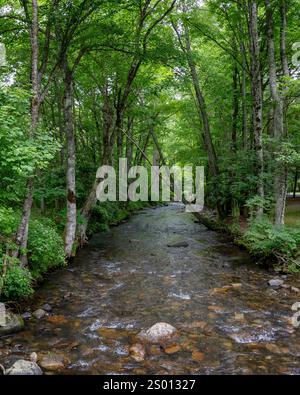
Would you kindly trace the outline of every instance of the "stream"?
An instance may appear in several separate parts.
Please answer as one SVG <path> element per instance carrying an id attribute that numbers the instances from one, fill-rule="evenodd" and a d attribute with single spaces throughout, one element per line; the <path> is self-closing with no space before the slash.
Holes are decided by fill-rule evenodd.
<path id="1" fill-rule="evenodd" d="M 185 212 L 183 206 L 175 205 L 146 209 L 136 214 L 127 222 L 112 228 L 108 233 L 94 235 L 87 247 L 81 250 L 69 266 L 50 274 L 37 292 L 31 307 L 32 312 L 47 302 L 53 309 L 46 317 L 39 320 L 31 319 L 26 322 L 25 331 L 0 339 L 0 363 L 7 367 L 18 359 L 28 359 L 33 351 L 39 356 L 49 352 L 63 354 L 67 362 L 59 374 L 300 374 L 300 328 L 296 329 L 291 322 L 292 313 L 291 306 L 300 300 L 300 295 L 287 288 L 274 289 L 267 284 L 269 280 L 276 277 L 283 278 L 286 285 L 300 286 L 299 277 L 278 275 L 258 267 L 246 252 L 233 245 L 226 235 L 215 233 L 196 223 L 193 216 Z M 158 322 L 166 322 L 180 330 L 180 343 L 167 354 L 163 348 L 152 346 L 143 361 L 137 362 L 131 356 L 129 350 L 133 337 L 142 329 L 146 329 Z M 185 241 L 187 246 L 175 247 L 171 244 Z M 50 370 L 47 374 L 57 373 Z"/>

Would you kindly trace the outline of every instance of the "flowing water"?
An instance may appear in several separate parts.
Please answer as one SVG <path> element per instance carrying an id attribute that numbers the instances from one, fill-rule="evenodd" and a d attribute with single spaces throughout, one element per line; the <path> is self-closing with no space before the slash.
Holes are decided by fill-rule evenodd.
<path id="1" fill-rule="evenodd" d="M 227 237 L 208 230 L 203 226 L 195 223 L 193 216 L 184 212 L 180 205 L 170 206 L 144 210 L 122 225 L 112 228 L 110 232 L 94 236 L 87 248 L 81 250 L 69 267 L 51 274 L 38 292 L 31 308 L 35 309 L 47 302 L 54 308 L 49 316 L 37 321 L 33 319 L 27 321 L 25 331 L 0 339 L 0 362 L 7 367 L 15 360 L 23 358 L 28 359 L 31 351 L 43 356 L 49 352 L 63 354 L 69 360 L 61 374 L 289 374 L 300 374 L 300 330 L 293 327 L 291 323 L 292 312 L 291 306 L 300 299 L 300 295 L 283 288 L 275 291 L 268 286 L 268 281 L 275 275 L 257 267 L 248 254 L 233 245 Z M 129 349 L 134 335 L 142 329 L 149 327 L 157 322 L 166 322 L 176 327 L 180 332 L 179 344 L 167 353 L 160 347 L 151 347 L 143 361 L 137 362 L 130 356 Z M 287 283 L 299 287 L 299 277 L 289 276 L 283 280 Z M 187 242 L 189 246 L 176 248 L 167 246 L 177 242 Z"/>

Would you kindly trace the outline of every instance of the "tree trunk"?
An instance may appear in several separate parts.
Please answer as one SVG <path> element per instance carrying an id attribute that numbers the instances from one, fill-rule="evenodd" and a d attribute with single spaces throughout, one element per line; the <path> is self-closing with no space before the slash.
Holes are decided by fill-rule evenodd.
<path id="1" fill-rule="evenodd" d="M 135 165 L 142 165 L 145 158 L 146 151 L 149 143 L 149 141 L 151 134 L 151 130 L 152 126 L 150 126 L 150 128 L 146 133 L 145 138 L 143 142 L 143 146 L 141 147 L 141 151 L 137 151 L 135 162 Z"/>
<path id="2" fill-rule="evenodd" d="M 297 189 L 298 179 L 298 169 L 296 169 L 295 174 L 294 183 L 293 194 L 293 198 L 296 198 Z"/>
<path id="3" fill-rule="evenodd" d="M 156 151 L 158 152 L 159 160 L 160 158 L 160 163 L 164 166 L 166 166 L 166 162 L 165 158 L 161 149 L 161 147 L 159 143 L 153 126 L 151 126 L 150 130 L 154 144 L 155 144 Z"/>
<path id="4" fill-rule="evenodd" d="M 290 74 L 287 58 L 286 51 L 286 31 L 287 27 L 286 6 L 286 0 L 281 0 L 280 3 L 281 26 L 280 29 L 280 52 L 282 65 L 283 75 L 287 77 L 291 75 Z"/>
<path id="5" fill-rule="evenodd" d="M 247 101 L 247 54 L 245 46 L 244 37 L 245 37 L 244 22 L 239 24 L 239 30 L 241 38 L 240 43 L 240 50 L 242 57 L 242 77 L 241 86 L 242 108 L 242 122 L 243 144 L 243 148 L 246 150 L 248 147 L 248 124 Z M 243 6 L 239 0 L 237 4 L 239 13 L 245 14 L 245 3 Z"/>
<path id="6" fill-rule="evenodd" d="M 252 116 L 253 120 L 254 147 L 256 152 L 257 164 L 256 174 L 258 179 L 258 183 L 257 192 L 261 199 L 264 200 L 264 180 L 263 176 L 264 168 L 264 159 L 262 139 L 262 133 L 263 129 L 262 124 L 262 107 L 263 103 L 262 90 L 262 83 L 260 59 L 259 37 L 258 28 L 258 9 L 256 0 L 249 0 L 248 4 L 249 12 L 249 36 L 250 46 L 251 68 L 251 85 L 253 105 L 253 112 Z M 258 208 L 257 215 L 259 216 L 263 214 L 263 204 Z"/>
<path id="7" fill-rule="evenodd" d="M 176 31 L 183 50 L 186 54 L 187 60 L 189 66 L 194 88 L 199 116 L 202 122 L 203 127 L 203 131 L 202 135 L 204 143 L 208 157 L 208 162 L 209 170 L 214 180 L 219 176 L 219 170 L 217 162 L 217 158 L 211 135 L 209 119 L 208 117 L 205 99 L 202 92 L 199 79 L 194 61 L 192 56 L 192 52 L 189 33 L 188 29 L 185 25 L 184 30 L 185 47 L 182 42 L 180 35 L 178 31 Z M 217 198 L 217 207 L 219 216 L 222 218 L 225 216 L 224 209 Z"/>
<path id="8" fill-rule="evenodd" d="M 238 120 L 239 108 L 238 87 L 238 71 L 237 64 L 235 63 L 233 72 L 232 81 L 232 90 L 233 94 L 232 103 L 232 147 L 234 151 L 237 151 L 237 132 Z"/>
<path id="9" fill-rule="evenodd" d="M 39 53 L 38 33 L 39 29 L 38 18 L 38 5 L 37 0 L 32 0 L 32 21 L 30 31 L 31 53 L 31 83 L 32 89 L 31 110 L 31 123 L 29 133 L 29 139 L 33 139 L 36 128 L 38 127 L 40 103 L 40 88 L 38 67 Z M 30 219 L 33 200 L 34 180 L 32 175 L 27 181 L 26 190 L 27 190 L 25 199 L 23 204 L 22 217 L 17 231 L 15 237 L 17 248 L 13 253 L 13 257 L 19 257 L 23 267 L 27 265 L 27 252 L 26 252 L 28 241 L 29 220 Z"/>
<path id="10" fill-rule="evenodd" d="M 280 14 L 281 18 L 280 31 L 280 49 L 281 61 L 282 71 L 283 77 L 287 78 L 290 77 L 290 72 L 288 64 L 287 56 L 286 51 L 286 38 L 287 22 L 286 11 L 287 13 L 286 0 L 281 0 L 280 3 Z M 288 98 L 284 96 L 283 101 L 283 106 L 284 128 L 284 133 L 287 137 L 288 129 L 287 119 L 288 103 Z M 286 81 L 284 81 L 285 85 Z M 287 88 L 285 88 L 286 92 Z"/>
<path id="11" fill-rule="evenodd" d="M 66 59 L 63 66 L 65 75 L 64 82 L 65 93 L 64 98 L 64 108 L 65 126 L 67 145 L 67 172 L 66 176 L 67 196 L 67 212 L 65 232 L 65 254 L 69 259 L 72 255 L 73 249 L 76 237 L 77 210 L 76 203 L 76 155 L 75 142 L 74 129 L 73 106 L 73 73 L 69 68 Z"/>
<path id="12" fill-rule="evenodd" d="M 130 93 L 132 84 L 135 78 L 139 68 L 141 64 L 141 60 L 134 58 L 130 67 L 127 78 L 123 94 L 120 97 L 118 101 L 116 113 L 116 118 L 114 126 L 112 132 L 108 134 L 104 133 L 107 139 L 105 143 L 103 160 L 108 162 L 103 162 L 103 164 L 112 164 L 112 156 L 115 139 L 121 133 L 123 134 L 122 126 L 123 122 L 124 113 L 126 106 L 128 97 Z M 86 241 L 86 233 L 87 227 L 91 214 L 92 209 L 95 205 L 97 201 L 96 191 L 100 181 L 96 178 L 87 199 L 86 200 L 81 211 L 81 215 L 83 219 L 83 223 L 79 227 L 79 232 L 80 244 L 83 245 Z"/>
<path id="13" fill-rule="evenodd" d="M 133 157 L 133 144 L 132 140 L 133 134 L 133 118 L 129 117 L 128 118 L 127 134 L 126 143 L 126 149 L 127 167 L 127 172 L 128 172 L 131 166 Z"/>
<path id="14" fill-rule="evenodd" d="M 112 165 L 113 143 L 111 140 L 112 129 L 113 125 L 113 111 L 109 95 L 109 87 L 107 82 L 104 87 L 102 92 L 104 101 L 102 110 L 103 124 L 103 139 L 102 144 L 103 142 L 102 163 L 104 165 Z"/>
<path id="15" fill-rule="evenodd" d="M 269 70 L 269 81 L 273 111 L 273 135 L 277 142 L 277 146 L 281 145 L 284 135 L 283 108 L 283 101 L 278 88 L 276 72 L 276 59 L 275 55 L 274 32 L 273 14 L 272 7 L 270 0 L 265 0 L 266 13 L 267 31 L 268 52 Z M 279 163 L 276 168 L 276 173 L 274 179 L 275 201 L 275 224 L 279 225 L 284 224 L 287 187 L 287 170 L 285 164 Z"/>
<path id="16" fill-rule="evenodd" d="M 247 103 L 247 95 L 246 74 L 246 67 L 245 54 L 243 54 L 243 58 L 242 79 L 242 112 L 243 142 L 243 148 L 246 149 L 248 148 L 248 124 Z"/>

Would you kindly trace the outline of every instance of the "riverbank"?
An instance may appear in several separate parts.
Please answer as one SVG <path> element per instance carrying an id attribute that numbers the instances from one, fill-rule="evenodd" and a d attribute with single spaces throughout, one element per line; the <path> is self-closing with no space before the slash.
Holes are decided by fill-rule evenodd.
<path id="1" fill-rule="evenodd" d="M 208 229 L 228 234 L 236 245 L 246 249 L 256 260 L 258 264 L 273 269 L 278 272 L 297 273 L 300 271 L 300 257 L 299 253 L 300 239 L 300 227 L 297 226 L 300 222 L 300 198 L 295 200 L 291 198 L 287 202 L 286 226 L 279 227 L 273 225 L 267 217 L 263 217 L 258 220 L 247 220 L 243 217 L 233 218 L 231 217 L 224 220 L 220 220 L 215 212 L 207 209 L 200 213 L 194 214 L 200 223 L 204 224 Z"/>

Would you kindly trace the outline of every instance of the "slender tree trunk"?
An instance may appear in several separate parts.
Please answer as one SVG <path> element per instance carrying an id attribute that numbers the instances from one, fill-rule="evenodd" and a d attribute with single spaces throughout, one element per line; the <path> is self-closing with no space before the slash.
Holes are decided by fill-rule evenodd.
<path id="1" fill-rule="evenodd" d="M 233 72 L 232 83 L 232 90 L 233 94 L 232 103 L 232 147 L 234 151 L 237 151 L 237 136 L 238 118 L 239 112 L 238 83 L 238 71 L 237 64 L 235 63 Z"/>
<path id="2" fill-rule="evenodd" d="M 197 101 L 199 114 L 201 118 L 203 125 L 203 138 L 207 152 L 208 156 L 208 160 L 210 172 L 213 177 L 218 177 L 219 171 L 217 163 L 217 159 L 215 151 L 212 140 L 209 121 L 207 113 L 206 104 L 200 85 L 200 83 L 194 62 L 192 58 L 191 48 L 189 34 L 187 28 L 185 32 L 186 45 L 188 60 L 192 78 Z"/>
<path id="3" fill-rule="evenodd" d="M 241 38 L 240 43 L 240 50 L 242 57 L 242 80 L 241 87 L 242 109 L 242 122 L 243 144 L 243 148 L 246 150 L 248 147 L 248 119 L 247 96 L 247 54 L 245 46 L 244 37 L 245 36 L 244 23 L 242 22 L 239 26 L 239 30 Z M 237 4 L 239 13 L 245 13 L 245 4 L 243 5 L 239 0 Z"/>
<path id="4" fill-rule="evenodd" d="M 287 13 L 286 6 L 286 0 L 280 0 L 280 12 L 281 18 L 280 39 L 280 49 L 281 59 L 282 65 L 283 75 L 287 77 L 291 75 L 290 74 L 287 58 L 286 51 L 286 36 L 287 24 L 287 20 L 286 11 Z"/>
<path id="5" fill-rule="evenodd" d="M 282 71 L 283 76 L 286 78 L 290 77 L 290 72 L 288 64 L 287 56 L 286 51 L 286 37 L 287 23 L 287 19 L 286 12 L 287 14 L 286 0 L 280 0 L 280 14 L 281 18 L 280 31 L 280 51 Z M 283 98 L 283 105 L 284 127 L 284 134 L 287 135 L 288 131 L 287 116 L 288 106 L 288 102 L 287 98 Z M 286 81 L 283 82 L 286 83 Z"/>
<path id="6" fill-rule="evenodd" d="M 166 161 L 164 156 L 160 145 L 156 134 L 153 126 L 151 126 L 150 130 L 152 137 L 153 141 L 155 145 L 156 150 L 158 153 L 160 161 L 160 163 L 164 166 L 166 165 Z"/>
<path id="7" fill-rule="evenodd" d="M 117 141 L 117 148 L 118 154 L 118 158 L 122 158 L 123 156 L 123 134 L 122 130 L 119 130 Z"/>
<path id="8" fill-rule="evenodd" d="M 55 96 L 56 100 L 57 112 L 57 118 L 59 130 L 59 140 L 61 145 L 60 156 L 60 162 L 61 166 L 63 166 L 65 161 L 65 154 L 64 149 L 65 151 L 64 138 L 64 131 L 62 119 L 62 112 L 63 102 L 60 88 L 59 88 L 57 79 L 55 77 L 54 82 Z"/>
<path id="9" fill-rule="evenodd" d="M 248 0 L 249 16 L 249 32 L 250 46 L 251 68 L 251 82 L 253 106 L 253 115 L 252 113 L 253 123 L 254 144 L 257 160 L 257 168 L 256 172 L 258 180 L 257 192 L 261 199 L 264 200 L 264 180 L 263 176 L 264 168 L 264 159 L 262 139 L 263 126 L 262 125 L 262 109 L 263 105 L 262 88 L 262 83 L 260 59 L 259 37 L 258 28 L 258 8 L 256 0 Z M 259 216 L 263 214 L 263 205 L 258 208 L 257 215 Z"/>
<path id="10" fill-rule="evenodd" d="M 126 142 L 126 150 L 127 166 L 127 170 L 128 172 L 130 168 L 132 163 L 133 155 L 133 144 L 132 140 L 133 134 L 133 119 L 132 117 L 128 117 L 127 135 Z"/>
<path id="11" fill-rule="evenodd" d="M 103 160 L 111 160 L 111 161 L 103 164 L 112 164 L 112 155 L 116 136 L 117 136 L 121 133 L 123 134 L 122 126 L 125 108 L 126 108 L 127 100 L 131 90 L 132 84 L 135 78 L 139 68 L 141 64 L 141 61 L 134 58 L 130 67 L 125 86 L 124 91 L 118 101 L 115 123 L 112 132 L 105 135 L 109 137 L 106 143 L 106 148 L 109 148 L 104 151 L 104 156 Z M 97 201 L 96 191 L 99 184 L 100 180 L 96 178 L 93 185 L 91 190 L 85 202 L 81 211 L 81 215 L 83 219 L 83 223 L 79 225 L 79 232 L 80 244 L 83 245 L 86 241 L 86 233 L 87 227 L 91 214 L 92 209 L 95 205 Z"/>
<path id="12" fill-rule="evenodd" d="M 65 232 L 65 253 L 68 258 L 72 256 L 74 244 L 76 239 L 77 210 L 76 203 L 76 158 L 75 139 L 74 128 L 73 105 L 73 73 L 69 68 L 66 59 L 63 66 L 65 75 L 64 80 L 65 93 L 64 98 L 64 109 L 65 125 L 67 145 L 67 173 L 66 177 L 67 191 L 67 214 Z"/>
<path id="13" fill-rule="evenodd" d="M 31 52 L 31 81 L 32 89 L 31 112 L 31 124 L 29 132 L 29 139 L 33 139 L 35 131 L 38 125 L 40 104 L 40 87 L 38 67 L 39 53 L 38 33 L 39 29 L 38 18 L 38 5 L 37 0 L 32 0 L 32 20 L 30 32 Z M 19 256 L 22 266 L 27 266 L 27 254 L 26 252 L 28 241 L 29 220 L 30 220 L 33 199 L 34 181 L 33 176 L 28 179 L 26 187 L 26 196 L 23 205 L 22 216 L 15 238 L 17 248 L 13 254 L 14 258 Z"/>
<path id="14" fill-rule="evenodd" d="M 243 54 L 243 58 L 242 77 L 242 116 L 243 144 L 243 148 L 246 149 L 248 148 L 248 123 L 247 102 L 247 94 L 246 73 L 246 67 L 245 54 Z"/>
<path id="15" fill-rule="evenodd" d="M 286 41 L 287 19 L 287 15 L 286 17 L 287 9 L 286 0 L 281 0 L 280 5 L 281 22 L 280 35 L 280 49 L 282 69 L 283 75 L 286 79 L 290 77 L 290 72 L 288 64 L 287 56 L 286 51 Z M 283 128 L 284 136 L 287 137 L 288 135 L 288 123 L 287 119 L 288 105 L 288 98 L 284 95 L 283 102 L 283 120 L 284 124 Z M 286 177 L 285 187 L 286 189 L 285 193 L 287 196 L 288 188 L 288 166 L 286 165 L 285 173 Z"/>
<path id="16" fill-rule="evenodd" d="M 111 138 L 113 123 L 113 111 L 109 95 L 108 81 L 103 88 L 103 98 L 104 100 L 102 112 L 103 122 L 103 142 L 102 165 L 111 165 L 113 161 L 112 157 L 113 153 L 113 141 Z"/>
<path id="17" fill-rule="evenodd" d="M 151 134 L 151 127 L 153 126 L 150 126 L 150 129 L 145 133 L 147 133 L 144 139 L 143 143 L 142 150 L 137 152 L 135 163 L 137 165 L 142 165 L 142 164 L 145 159 L 144 153 L 145 154 L 146 154 L 147 146 L 148 148 L 149 141 Z"/>
<path id="18" fill-rule="evenodd" d="M 267 33 L 268 50 L 269 70 L 269 81 L 273 111 L 273 134 L 279 147 L 282 142 L 284 135 L 283 108 L 283 101 L 278 88 L 276 69 L 275 44 L 274 41 L 274 27 L 272 5 L 270 0 L 265 0 L 266 11 Z M 287 188 L 287 170 L 285 164 L 279 163 L 276 167 L 274 180 L 275 198 L 275 224 L 284 224 L 285 211 Z"/>
<path id="19" fill-rule="evenodd" d="M 219 175 L 219 171 L 216 154 L 212 139 L 209 120 L 207 112 L 206 104 L 205 99 L 202 92 L 198 75 L 195 64 L 193 59 L 190 39 L 189 32 L 187 26 L 184 27 L 184 35 L 185 45 L 183 44 L 181 39 L 180 34 L 173 24 L 179 39 L 182 49 L 186 54 L 187 60 L 189 67 L 193 83 L 195 94 L 196 96 L 197 108 L 203 127 L 203 132 L 202 136 L 208 157 L 208 164 L 210 173 L 213 178 L 217 178 Z M 224 209 L 217 198 L 217 207 L 219 216 L 222 218 L 225 216 Z"/>
<path id="20" fill-rule="evenodd" d="M 295 174 L 294 183 L 293 194 L 293 198 L 296 198 L 297 189 L 298 179 L 298 169 L 296 169 Z"/>

